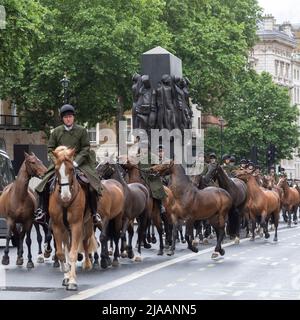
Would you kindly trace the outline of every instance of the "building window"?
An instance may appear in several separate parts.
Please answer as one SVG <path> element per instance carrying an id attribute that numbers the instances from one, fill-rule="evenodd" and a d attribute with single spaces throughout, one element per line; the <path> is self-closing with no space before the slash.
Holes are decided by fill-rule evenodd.
<path id="1" fill-rule="evenodd" d="M 299 70 L 297 70 L 297 80 L 299 80 Z"/>
<path id="2" fill-rule="evenodd" d="M 6 144 L 4 139 L 2 138 L 0 138 L 0 149 L 6 151 Z"/>
<path id="3" fill-rule="evenodd" d="M 290 69 L 290 64 L 287 63 L 286 66 L 286 73 L 285 78 L 288 79 L 289 79 L 289 69 L 290 71 L 289 67 Z"/>
<path id="4" fill-rule="evenodd" d="M 284 69 L 284 62 L 280 62 L 280 77 L 283 77 Z"/>
<path id="5" fill-rule="evenodd" d="M 275 60 L 275 75 L 278 76 L 278 72 L 279 62 L 278 60 Z"/>
<path id="6" fill-rule="evenodd" d="M 132 143 L 134 142 L 133 137 L 132 133 L 131 135 L 132 129 L 132 118 L 131 116 L 127 116 L 126 119 L 126 131 L 127 143 Z"/>
<path id="7" fill-rule="evenodd" d="M 92 143 L 96 143 L 97 142 L 96 139 L 96 127 L 94 127 L 89 129 L 88 130 L 89 141 Z"/>
<path id="8" fill-rule="evenodd" d="M 294 79 L 296 79 L 296 70 L 294 70 Z"/>

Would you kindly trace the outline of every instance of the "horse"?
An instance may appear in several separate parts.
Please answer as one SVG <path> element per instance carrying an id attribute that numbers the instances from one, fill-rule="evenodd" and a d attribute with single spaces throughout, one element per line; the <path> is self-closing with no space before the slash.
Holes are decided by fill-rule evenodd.
<path id="1" fill-rule="evenodd" d="M 229 234 L 236 237 L 234 241 L 237 245 L 240 241 L 240 230 L 241 218 L 243 218 L 243 213 L 244 207 L 246 203 L 247 197 L 247 188 L 246 184 L 242 180 L 235 178 L 230 178 L 219 164 L 208 164 L 208 171 L 207 175 L 213 179 L 218 181 L 219 187 L 225 189 L 231 195 L 233 205 L 231 209 L 232 211 L 236 211 L 236 214 L 229 215 L 230 220 L 232 217 L 233 219 L 229 224 Z M 236 232 L 233 231 L 236 230 Z"/>
<path id="2" fill-rule="evenodd" d="M 283 210 L 287 210 L 288 214 L 288 227 L 292 226 L 291 225 L 292 215 L 293 212 L 293 218 L 295 225 L 297 222 L 297 212 L 300 202 L 300 196 L 298 190 L 294 188 L 289 187 L 286 177 L 281 177 L 278 182 L 277 186 L 283 189 L 283 193 L 282 204 Z"/>
<path id="3" fill-rule="evenodd" d="M 273 190 L 268 190 L 261 187 L 260 186 L 257 181 L 256 176 L 254 176 L 252 170 L 245 170 L 239 169 L 234 171 L 235 176 L 240 179 L 244 181 L 247 185 L 247 201 L 246 206 L 247 212 L 252 223 L 252 237 L 249 239 L 254 242 L 255 238 L 255 231 L 256 221 L 259 221 L 260 226 L 262 227 L 265 234 L 265 239 L 269 238 L 270 235 L 268 231 L 268 222 L 271 217 L 272 221 L 275 227 L 275 233 L 273 241 L 277 241 L 277 231 L 279 219 L 279 216 L 281 205 L 279 196 L 277 192 Z"/>
<path id="4" fill-rule="evenodd" d="M 4 255 L 2 259 L 2 265 L 9 265 L 9 244 L 12 234 L 17 235 L 18 242 L 17 245 L 17 258 L 16 265 L 23 265 L 23 244 L 25 235 L 26 233 L 26 242 L 28 250 L 28 257 L 27 268 L 33 268 L 34 264 L 32 260 L 31 247 L 31 239 L 30 235 L 34 218 L 34 212 L 38 206 L 34 192 L 29 187 L 29 181 L 31 177 L 41 177 L 46 173 L 47 169 L 40 160 L 36 157 L 34 153 L 29 154 L 25 152 L 25 159 L 22 164 L 16 179 L 14 182 L 5 187 L 0 198 L 0 216 L 6 218 L 7 224 L 7 229 L 6 246 L 4 251 Z M 38 233 L 39 250 L 39 254 L 41 254 L 41 243 L 42 239 L 40 233 Z"/>
<path id="5" fill-rule="evenodd" d="M 202 190 L 198 190 L 192 183 L 186 174 L 182 166 L 171 161 L 170 164 L 160 164 L 152 166 L 151 170 L 162 175 L 170 174 L 171 180 L 169 187 L 173 194 L 175 200 L 181 206 L 179 211 L 174 210 L 172 215 L 176 218 L 176 214 L 180 214 L 179 218 L 187 218 L 187 234 L 186 239 L 188 243 L 188 248 L 195 252 L 199 251 L 191 244 L 191 236 L 194 222 L 197 220 L 205 220 L 207 219 L 214 228 L 217 236 L 217 244 L 211 258 L 215 259 L 225 254 L 225 250 L 221 246 L 221 244 L 225 234 L 225 222 L 232 206 L 232 200 L 230 195 L 226 190 L 215 187 L 208 187 Z"/>
<path id="6" fill-rule="evenodd" d="M 135 257 L 135 261 L 141 261 L 141 243 L 144 235 L 146 224 L 149 214 L 148 210 L 149 202 L 149 193 L 147 189 L 143 184 L 139 183 L 127 183 L 121 173 L 121 166 L 117 163 L 110 163 L 107 161 L 97 167 L 97 171 L 100 177 L 106 179 L 110 178 L 119 181 L 122 185 L 124 190 L 125 200 L 123 220 L 122 235 L 122 240 L 121 253 L 122 257 L 128 256 L 130 259 L 134 258 L 134 254 L 132 246 L 132 240 L 134 231 L 132 227 L 132 223 L 136 218 L 139 223 L 138 248 L 139 256 Z M 128 246 L 125 246 L 126 240 L 126 230 L 128 230 L 129 236 Z"/>
<path id="7" fill-rule="evenodd" d="M 56 183 L 54 189 L 49 198 L 49 213 L 51 221 L 51 225 L 56 245 L 56 255 L 60 263 L 61 271 L 64 272 L 64 278 L 62 284 L 68 290 L 74 291 L 78 289 L 76 278 L 76 264 L 78 252 L 83 250 L 85 257 L 83 264 L 83 269 L 91 269 L 92 265 L 88 254 L 96 251 L 97 245 L 94 233 L 92 217 L 86 202 L 86 195 L 84 190 L 77 180 L 73 163 L 75 153 L 75 149 L 71 149 L 64 146 L 59 146 L 52 152 L 54 157 Z"/>

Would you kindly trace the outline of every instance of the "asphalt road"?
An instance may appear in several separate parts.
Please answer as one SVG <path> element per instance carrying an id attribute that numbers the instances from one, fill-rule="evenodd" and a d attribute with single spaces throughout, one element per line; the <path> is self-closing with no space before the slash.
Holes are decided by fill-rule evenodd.
<path id="1" fill-rule="evenodd" d="M 24 267 L 15 266 L 16 256 L 16 249 L 11 247 L 10 254 L 11 265 L 0 267 L 0 299 L 51 300 L 61 299 L 80 300 L 85 299 L 108 300 L 191 300 L 227 300 L 252 299 L 256 300 L 281 299 L 300 299 L 300 257 L 298 253 L 300 248 L 300 229 L 297 225 L 287 229 L 285 224 L 281 223 L 278 235 L 279 240 L 276 244 L 272 241 L 273 235 L 267 240 L 257 237 L 254 243 L 244 238 L 238 246 L 229 241 L 224 246 L 225 256 L 217 260 L 212 260 L 211 255 L 215 240 L 210 240 L 210 245 L 199 245 L 199 253 L 193 253 L 186 248 L 186 244 L 177 244 L 175 256 L 157 256 L 157 243 L 150 249 L 142 249 L 143 262 L 137 262 L 121 258 L 119 267 L 111 267 L 105 270 L 99 268 L 86 272 L 82 270 L 80 262 L 77 269 L 79 290 L 75 292 L 68 292 L 61 285 L 63 275 L 60 270 L 52 267 L 52 260 L 48 259 L 42 264 L 36 263 L 37 251 L 35 240 L 35 234 L 33 234 L 33 252 L 35 268 L 31 270 L 26 269 L 26 247 L 24 254 Z M 0 252 L 3 256 L 5 240 L 0 240 Z"/>

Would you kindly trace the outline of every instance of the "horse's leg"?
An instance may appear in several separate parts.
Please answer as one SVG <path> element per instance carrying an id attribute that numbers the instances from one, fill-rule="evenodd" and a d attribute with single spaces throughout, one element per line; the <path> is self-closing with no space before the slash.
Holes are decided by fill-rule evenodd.
<path id="1" fill-rule="evenodd" d="M 43 239 L 40 231 L 39 224 L 35 223 L 33 223 L 36 230 L 37 235 L 38 249 L 38 254 L 37 263 L 44 263 L 44 258 L 42 252 L 42 241 Z M 27 236 L 26 238 L 26 243 L 27 241 Z"/>
<path id="2" fill-rule="evenodd" d="M 147 226 L 148 218 L 147 220 L 148 214 L 148 213 L 147 209 L 145 209 L 139 218 L 138 235 L 138 255 L 135 256 L 135 261 L 139 261 L 138 262 L 142 261 L 141 254 L 141 246 L 142 242 L 145 238 L 145 235 Z"/>
<path id="3" fill-rule="evenodd" d="M 271 236 L 270 235 L 268 231 L 268 222 L 266 217 L 267 213 L 264 211 L 263 211 L 261 216 L 261 220 L 260 225 L 263 229 L 263 231 L 265 235 L 265 239 L 267 239 Z"/>
<path id="4" fill-rule="evenodd" d="M 151 234 L 150 230 L 152 225 L 153 225 L 152 219 L 149 219 L 147 222 L 147 226 L 146 239 L 144 239 L 145 242 L 145 240 L 150 244 L 151 242 Z"/>
<path id="5" fill-rule="evenodd" d="M 155 236 L 155 230 L 154 225 L 152 220 L 151 227 L 151 243 L 155 244 L 157 241 L 156 237 Z"/>
<path id="6" fill-rule="evenodd" d="M 28 226 L 27 225 L 26 238 L 26 243 L 28 251 L 28 256 L 27 269 L 34 268 L 34 264 L 32 260 L 31 246 L 32 242 L 31 237 L 32 224 Z M 42 239 L 39 240 L 41 240 L 39 244 L 40 247 L 41 245 Z M 42 237 L 40 233 L 41 239 Z"/>
<path id="7" fill-rule="evenodd" d="M 192 245 L 193 235 L 193 221 L 189 220 L 187 220 L 186 223 L 186 233 L 185 237 L 188 245 L 188 249 L 189 249 L 194 252 L 198 252 L 198 249 L 194 246 Z"/>
<path id="8" fill-rule="evenodd" d="M 153 208 L 154 212 L 152 213 L 153 215 L 153 223 L 155 224 L 157 231 L 159 235 L 159 250 L 157 254 L 158 255 L 163 255 L 164 244 L 163 239 L 163 225 L 162 227 L 163 221 L 161 220 L 160 213 L 157 211 L 159 210 L 157 206 L 154 206 Z"/>
<path id="9" fill-rule="evenodd" d="M 79 242 L 81 238 L 83 221 L 79 222 L 75 223 L 77 224 L 72 224 L 70 225 L 71 233 L 71 247 L 69 252 L 69 256 L 70 264 L 71 268 L 69 274 L 69 281 L 66 287 L 67 290 L 72 291 L 76 291 L 78 287 L 77 285 L 76 276 L 76 266 L 77 258 L 78 254 Z M 90 263 L 89 255 L 87 253 L 87 259 Z"/>
<path id="10" fill-rule="evenodd" d="M 101 266 L 104 270 L 105 269 L 107 268 L 109 264 L 108 263 L 109 256 L 108 255 L 108 247 L 107 243 L 108 241 L 107 236 L 109 220 L 105 217 L 104 218 L 102 224 L 102 228 L 100 236 L 101 250 L 101 255 L 100 253 L 101 259 Z"/>
<path id="11" fill-rule="evenodd" d="M 4 252 L 4 255 L 2 259 L 2 264 L 4 265 L 8 265 L 9 263 L 9 245 L 12 235 L 12 230 L 13 228 L 11 219 L 7 219 L 7 231 L 6 240 L 6 244 Z"/>
<path id="12" fill-rule="evenodd" d="M 279 212 L 276 212 L 272 214 L 273 216 L 273 221 L 275 229 L 275 233 L 274 236 L 273 241 L 277 242 L 278 241 L 277 232 L 279 220 L 280 214 Z"/>
<path id="13" fill-rule="evenodd" d="M 296 205 L 294 206 L 293 215 L 293 221 L 296 226 L 297 223 L 297 216 L 298 206 Z"/>
<path id="14" fill-rule="evenodd" d="M 124 220 L 123 219 L 123 224 L 121 233 L 120 238 L 121 236 L 121 257 L 123 258 L 127 258 L 128 256 L 127 249 L 126 232 L 128 228 L 129 222 L 129 220 L 126 216 Z"/>
<path id="15" fill-rule="evenodd" d="M 283 215 L 284 222 L 288 223 L 287 209 L 285 207 L 283 208 L 282 209 L 282 217 Z"/>
<path id="16" fill-rule="evenodd" d="M 120 255 L 119 248 L 119 244 L 120 236 L 122 228 L 122 214 L 121 214 L 115 218 L 114 224 L 113 237 L 115 245 L 114 257 L 112 265 L 114 266 L 118 266 L 119 264 L 119 263 L 118 259 Z"/>
<path id="17" fill-rule="evenodd" d="M 44 235 L 45 233 L 44 250 L 44 256 L 45 258 L 49 258 L 51 254 L 52 250 L 51 244 L 52 236 L 52 232 L 50 223 L 47 225 L 49 226 L 43 225 Z"/>
<path id="18" fill-rule="evenodd" d="M 134 254 L 132 246 L 132 241 L 134 234 L 133 222 L 132 224 L 130 223 L 128 227 L 128 243 L 127 250 L 128 258 L 131 259 L 134 257 Z"/>
<path id="19" fill-rule="evenodd" d="M 183 235 L 183 222 L 181 222 L 183 221 L 179 222 L 179 227 L 180 237 L 181 243 L 186 243 L 186 241 Z"/>
<path id="20" fill-rule="evenodd" d="M 178 219 L 174 224 L 173 222 L 172 231 L 172 244 L 170 249 L 167 253 L 168 256 L 170 256 L 174 255 L 176 243 L 176 237 L 178 225 Z"/>
<path id="21" fill-rule="evenodd" d="M 149 217 L 145 217 L 143 221 L 143 222 L 145 226 L 145 230 L 143 232 L 144 234 L 143 239 L 141 245 L 143 244 L 143 245 L 145 249 L 150 249 L 151 247 L 151 237 L 150 230 L 152 225 L 153 227 L 153 220 Z M 139 233 L 139 230 L 138 231 Z"/>
<path id="22" fill-rule="evenodd" d="M 255 233 L 256 223 L 256 219 L 251 218 L 251 226 L 252 234 L 250 238 L 250 241 L 254 241 L 255 239 Z"/>
<path id="23" fill-rule="evenodd" d="M 24 240 L 26 232 L 26 229 L 24 225 L 20 225 L 21 230 L 19 232 L 19 243 L 17 252 L 17 256 L 16 265 L 20 266 L 23 265 L 24 260 L 23 257 L 23 251 L 24 253 L 23 246 Z"/>

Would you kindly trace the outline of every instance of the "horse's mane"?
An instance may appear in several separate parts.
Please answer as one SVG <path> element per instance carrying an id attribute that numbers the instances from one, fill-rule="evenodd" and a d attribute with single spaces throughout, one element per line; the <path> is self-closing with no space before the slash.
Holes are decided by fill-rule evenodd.
<path id="1" fill-rule="evenodd" d="M 72 160 L 74 153 L 74 149 L 69 148 L 65 146 L 58 146 L 54 151 L 53 153 L 57 160 L 62 160 L 60 161 L 67 160 Z"/>

